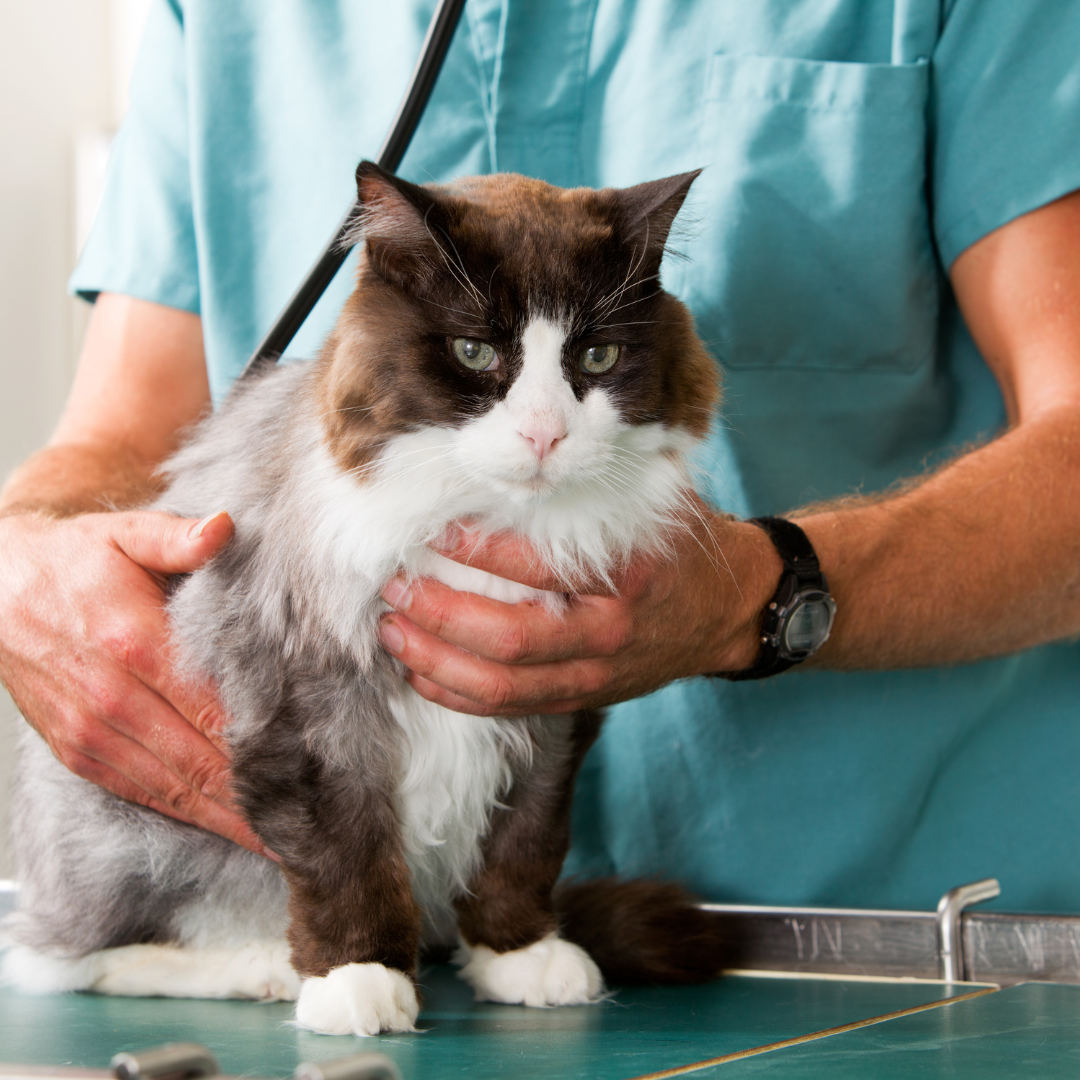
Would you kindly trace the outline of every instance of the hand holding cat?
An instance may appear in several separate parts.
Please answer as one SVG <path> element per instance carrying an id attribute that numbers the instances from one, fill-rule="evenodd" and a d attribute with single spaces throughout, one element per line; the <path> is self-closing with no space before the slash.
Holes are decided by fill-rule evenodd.
<path id="1" fill-rule="evenodd" d="M 232 804 L 227 788 L 228 769 L 220 706 L 210 686 L 193 686 L 175 672 L 169 659 L 161 575 L 192 572 L 225 545 L 234 533 L 231 519 L 224 512 L 198 523 L 157 513 L 86 514 L 61 521 L 34 514 L 14 514 L 0 519 L 0 546 L 3 550 L 0 625 L 3 630 L 0 673 L 24 715 L 69 769 L 123 797 L 220 834 L 255 851 L 266 852 Z"/>
<path id="2" fill-rule="evenodd" d="M 698 501 L 694 520 L 687 520 L 667 553 L 638 556 L 614 574 L 614 588 L 597 583 L 570 597 L 566 611 L 558 615 L 535 603 L 509 604 L 454 590 L 429 578 L 408 587 L 396 579 L 382 593 L 395 612 L 383 618 L 383 644 L 410 669 L 409 681 L 424 698 L 461 712 L 478 715 L 556 714 L 628 700 L 684 676 L 749 667 L 757 651 L 757 621 L 781 571 L 778 557 L 762 530 L 714 513 Z M 439 547 L 444 556 L 540 590 L 560 592 L 566 588 L 543 567 L 527 541 L 503 535 L 481 543 L 462 530 Z"/>

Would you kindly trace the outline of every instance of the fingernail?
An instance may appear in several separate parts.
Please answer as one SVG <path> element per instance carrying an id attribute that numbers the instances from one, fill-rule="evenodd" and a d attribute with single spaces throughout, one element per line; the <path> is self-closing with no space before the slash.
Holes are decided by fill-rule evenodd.
<path id="1" fill-rule="evenodd" d="M 262 854 L 267 858 L 276 863 L 281 863 L 282 861 L 281 857 L 274 852 L 264 846 L 262 849 Z"/>
<path id="2" fill-rule="evenodd" d="M 433 540 L 430 545 L 439 551 L 450 552 L 457 550 L 463 542 L 464 532 L 458 524 L 452 523 L 446 527 L 439 537 Z"/>
<path id="3" fill-rule="evenodd" d="M 391 653 L 396 655 L 402 651 L 405 645 L 405 639 L 403 633 L 394 623 L 384 619 L 380 623 L 380 638 L 384 647 Z"/>
<path id="4" fill-rule="evenodd" d="M 196 540 L 200 538 L 206 528 L 210 523 L 223 515 L 226 511 L 220 510 L 204 518 L 189 529 L 188 534 L 189 539 Z"/>
<path id="5" fill-rule="evenodd" d="M 412 590 L 398 579 L 392 579 L 384 588 L 381 595 L 384 600 L 397 611 L 407 612 L 411 606 L 413 598 Z"/>

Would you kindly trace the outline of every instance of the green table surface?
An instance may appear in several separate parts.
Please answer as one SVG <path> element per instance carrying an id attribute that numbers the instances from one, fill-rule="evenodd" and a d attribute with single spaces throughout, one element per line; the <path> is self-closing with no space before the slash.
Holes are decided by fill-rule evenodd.
<path id="1" fill-rule="evenodd" d="M 762 1077 L 788 1080 L 873 1078 L 877 1080 L 907 1080 L 912 1077 L 958 1080 L 1053 1080 L 1080 1077 L 1080 986 L 1039 983 L 1030 983 L 878 1024 L 746 1058 L 692 1073 L 695 1078 L 717 1077 L 728 1080 Z"/>
<path id="2" fill-rule="evenodd" d="M 431 968 L 422 974 L 425 1002 L 420 1021 L 424 1033 L 363 1039 L 321 1036 L 288 1027 L 291 1005 L 64 995 L 37 998 L 0 990 L 0 1062 L 106 1067 L 113 1053 L 176 1041 L 196 1041 L 212 1049 L 225 1073 L 286 1077 L 301 1060 L 319 1061 L 363 1050 L 380 1050 L 396 1060 L 406 1080 L 512 1078 L 523 1080 L 624 1080 L 698 1064 L 697 1075 L 710 1075 L 716 1070 L 699 1064 L 721 1056 L 933 1003 L 974 989 L 933 983 L 729 976 L 702 987 L 625 989 L 600 1005 L 543 1010 L 477 1003 L 449 968 Z M 834 1035 L 810 1047 L 844 1038 Z M 756 1061 L 786 1052 L 773 1051 Z"/>

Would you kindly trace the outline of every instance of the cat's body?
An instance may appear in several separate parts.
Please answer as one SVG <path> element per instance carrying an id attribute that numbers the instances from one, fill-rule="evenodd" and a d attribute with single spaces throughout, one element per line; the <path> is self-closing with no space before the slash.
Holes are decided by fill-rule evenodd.
<path id="1" fill-rule="evenodd" d="M 666 235 L 693 176 L 616 192 L 566 192 L 512 176 L 466 181 L 452 189 L 416 189 L 363 165 L 358 173 L 366 230 L 359 285 L 317 363 L 265 370 L 239 387 L 167 467 L 169 486 L 156 506 L 191 518 L 228 508 L 237 526 L 231 545 L 173 592 L 169 613 L 180 663 L 215 680 L 227 709 L 238 797 L 257 833 L 282 859 L 281 867 L 224 841 L 122 801 L 67 773 L 34 735 L 27 735 L 16 794 L 14 832 L 23 890 L 5 974 L 27 989 L 200 996 L 298 997 L 298 1021 L 318 1031 L 367 1033 L 412 1028 L 418 1003 L 412 981 L 420 943 L 463 943 L 464 973 L 482 997 L 542 1005 L 594 1001 L 603 989 L 600 973 L 583 949 L 560 938 L 551 893 L 565 854 L 573 774 L 601 724 L 597 713 L 512 720 L 463 716 L 421 699 L 377 642 L 382 588 L 395 575 L 438 578 L 453 587 L 507 601 L 563 602 L 437 555 L 429 545 L 452 521 L 523 534 L 570 583 L 584 573 L 604 574 L 633 551 L 663 545 L 690 487 L 684 457 L 706 430 L 716 395 L 714 371 L 682 307 L 655 284 Z"/>

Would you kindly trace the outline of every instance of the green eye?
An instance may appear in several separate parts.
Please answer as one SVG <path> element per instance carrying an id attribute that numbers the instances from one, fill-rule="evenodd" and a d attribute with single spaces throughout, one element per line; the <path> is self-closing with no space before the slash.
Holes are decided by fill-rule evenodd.
<path id="1" fill-rule="evenodd" d="M 472 370 L 479 371 L 497 370 L 499 364 L 499 359 L 494 349 L 490 344 L 476 339 L 464 338 L 455 338 L 452 344 L 454 355 L 462 365 Z"/>
<path id="2" fill-rule="evenodd" d="M 582 351 L 579 357 L 579 365 L 583 371 L 593 374 L 606 372 L 615 364 L 620 354 L 620 346 L 613 344 L 589 347 Z"/>

